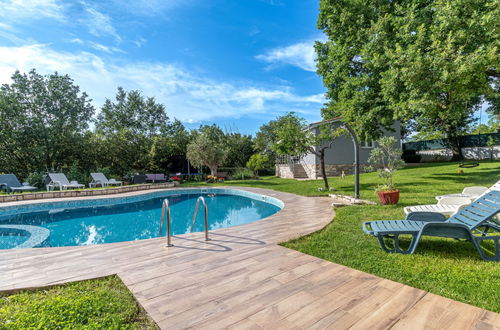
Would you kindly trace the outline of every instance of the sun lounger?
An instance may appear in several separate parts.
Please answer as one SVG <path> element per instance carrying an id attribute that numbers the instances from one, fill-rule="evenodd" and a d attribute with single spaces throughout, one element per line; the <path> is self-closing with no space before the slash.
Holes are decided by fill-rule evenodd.
<path id="1" fill-rule="evenodd" d="M 446 197 L 464 197 L 469 198 L 472 200 L 480 196 L 486 192 L 488 191 L 495 190 L 500 190 L 500 180 L 499 180 L 492 186 L 490 188 L 481 186 L 475 186 L 467 187 L 463 189 L 462 193 L 450 194 L 438 196 L 436 196 L 436 199 L 439 200 Z"/>
<path id="2" fill-rule="evenodd" d="M 500 224 L 495 221 L 495 217 L 500 211 L 500 191 L 492 191 L 485 194 L 447 219 L 443 217 L 433 217 L 429 214 L 418 218 L 418 214 L 407 220 L 393 220 L 371 221 L 363 223 L 363 229 L 366 233 L 377 237 L 381 247 L 385 252 L 395 253 L 410 254 L 414 253 L 422 236 L 431 236 L 452 238 L 459 239 L 465 239 L 472 242 L 482 259 L 493 261 L 500 261 Z M 412 239 L 407 250 L 402 250 L 399 239 L 399 235 L 411 235 Z M 492 255 L 488 255 L 481 247 L 481 242 L 489 240 L 493 242 L 493 248 Z M 388 247 L 385 240 L 393 240 L 394 246 Z"/>
<path id="3" fill-rule="evenodd" d="M 89 184 L 89 187 L 93 188 L 100 184 L 102 187 L 106 187 L 112 185 L 121 185 L 124 183 L 121 181 L 117 181 L 114 179 L 109 179 L 109 181 L 103 173 L 91 173 L 92 180 Z"/>
<path id="4" fill-rule="evenodd" d="M 17 178 L 14 174 L 2 174 L 4 175 L 0 175 L 0 189 L 4 189 L 7 193 L 13 192 L 12 193 L 16 192 L 33 191 L 38 190 L 38 188 L 30 185 L 30 184 L 26 182 L 22 184 L 21 184 Z"/>
<path id="5" fill-rule="evenodd" d="M 81 184 L 76 181 L 69 181 L 66 176 L 62 173 L 49 173 L 48 175 L 49 179 L 49 183 L 46 185 L 47 191 L 53 190 L 58 187 L 59 187 L 60 190 L 75 189 L 80 189 L 85 187 L 85 185 Z"/>
<path id="6" fill-rule="evenodd" d="M 156 183 L 165 182 L 166 180 L 166 178 L 164 174 L 159 173 L 157 174 L 146 174 L 146 182 Z"/>

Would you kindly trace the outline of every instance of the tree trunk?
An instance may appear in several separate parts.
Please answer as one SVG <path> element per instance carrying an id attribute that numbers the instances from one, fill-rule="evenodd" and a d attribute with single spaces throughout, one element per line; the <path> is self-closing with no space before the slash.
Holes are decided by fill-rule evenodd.
<path id="1" fill-rule="evenodd" d="M 329 188 L 329 185 L 328 180 L 326 175 L 325 162 L 325 149 L 321 149 L 320 154 L 320 162 L 321 172 L 324 183 L 325 188 L 328 192 Z"/>
<path id="2" fill-rule="evenodd" d="M 217 168 L 219 167 L 215 166 L 208 166 L 210 170 L 212 176 L 217 176 Z"/>
<path id="3" fill-rule="evenodd" d="M 451 161 L 462 161 L 463 159 L 463 155 L 459 140 L 459 137 L 455 135 L 448 135 L 448 139 L 452 152 L 452 156 Z"/>

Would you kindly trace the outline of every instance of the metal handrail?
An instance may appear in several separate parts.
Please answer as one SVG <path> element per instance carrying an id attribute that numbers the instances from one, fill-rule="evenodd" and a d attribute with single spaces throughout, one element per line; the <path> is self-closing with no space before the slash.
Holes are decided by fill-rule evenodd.
<path id="1" fill-rule="evenodd" d="M 197 200 L 196 204 L 193 218 L 190 229 L 190 232 L 192 232 L 197 216 L 198 211 L 200 202 L 201 201 L 204 207 L 204 214 L 205 234 L 205 241 L 209 241 L 210 240 L 208 234 L 208 208 L 205 200 L 204 197 L 200 196 Z"/>
<path id="2" fill-rule="evenodd" d="M 173 246 L 173 244 L 171 244 L 171 216 L 170 207 L 168 199 L 164 199 L 163 203 L 162 204 L 162 212 L 160 222 L 159 237 L 161 237 L 163 229 L 163 226 L 165 218 L 165 210 L 167 214 L 167 247 Z"/>

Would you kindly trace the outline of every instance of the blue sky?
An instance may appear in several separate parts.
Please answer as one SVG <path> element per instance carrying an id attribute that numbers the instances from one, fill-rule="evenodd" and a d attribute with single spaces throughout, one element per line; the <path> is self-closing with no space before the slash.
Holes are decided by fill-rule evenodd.
<path id="1" fill-rule="evenodd" d="M 189 127 L 215 122 L 227 130 L 253 134 L 261 124 L 289 111 L 296 111 L 310 121 L 319 120 L 325 90 L 319 77 L 315 72 L 313 42 L 324 37 L 316 28 L 319 0 L 152 0 L 126 1 L 0 0 L 0 83 L 8 83 L 13 72 L 17 69 L 25 72 L 33 68 L 44 74 L 56 71 L 70 75 L 81 88 L 89 94 L 97 108 L 108 98 L 113 97 L 119 85 L 128 90 L 137 89 L 165 104 L 169 115 L 181 120 Z"/>

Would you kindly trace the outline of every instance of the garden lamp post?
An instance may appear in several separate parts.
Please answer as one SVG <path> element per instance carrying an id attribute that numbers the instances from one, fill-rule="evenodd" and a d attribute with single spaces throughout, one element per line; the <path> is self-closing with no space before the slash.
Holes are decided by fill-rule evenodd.
<path id="1" fill-rule="evenodd" d="M 348 131 L 351 136 L 353 142 L 354 148 L 354 164 L 355 186 L 355 190 L 354 197 L 358 200 L 360 196 L 359 193 L 359 168 L 360 170 L 359 161 L 359 145 L 358 140 L 355 133 L 352 129 L 347 123 L 343 123 L 343 127 Z"/>

